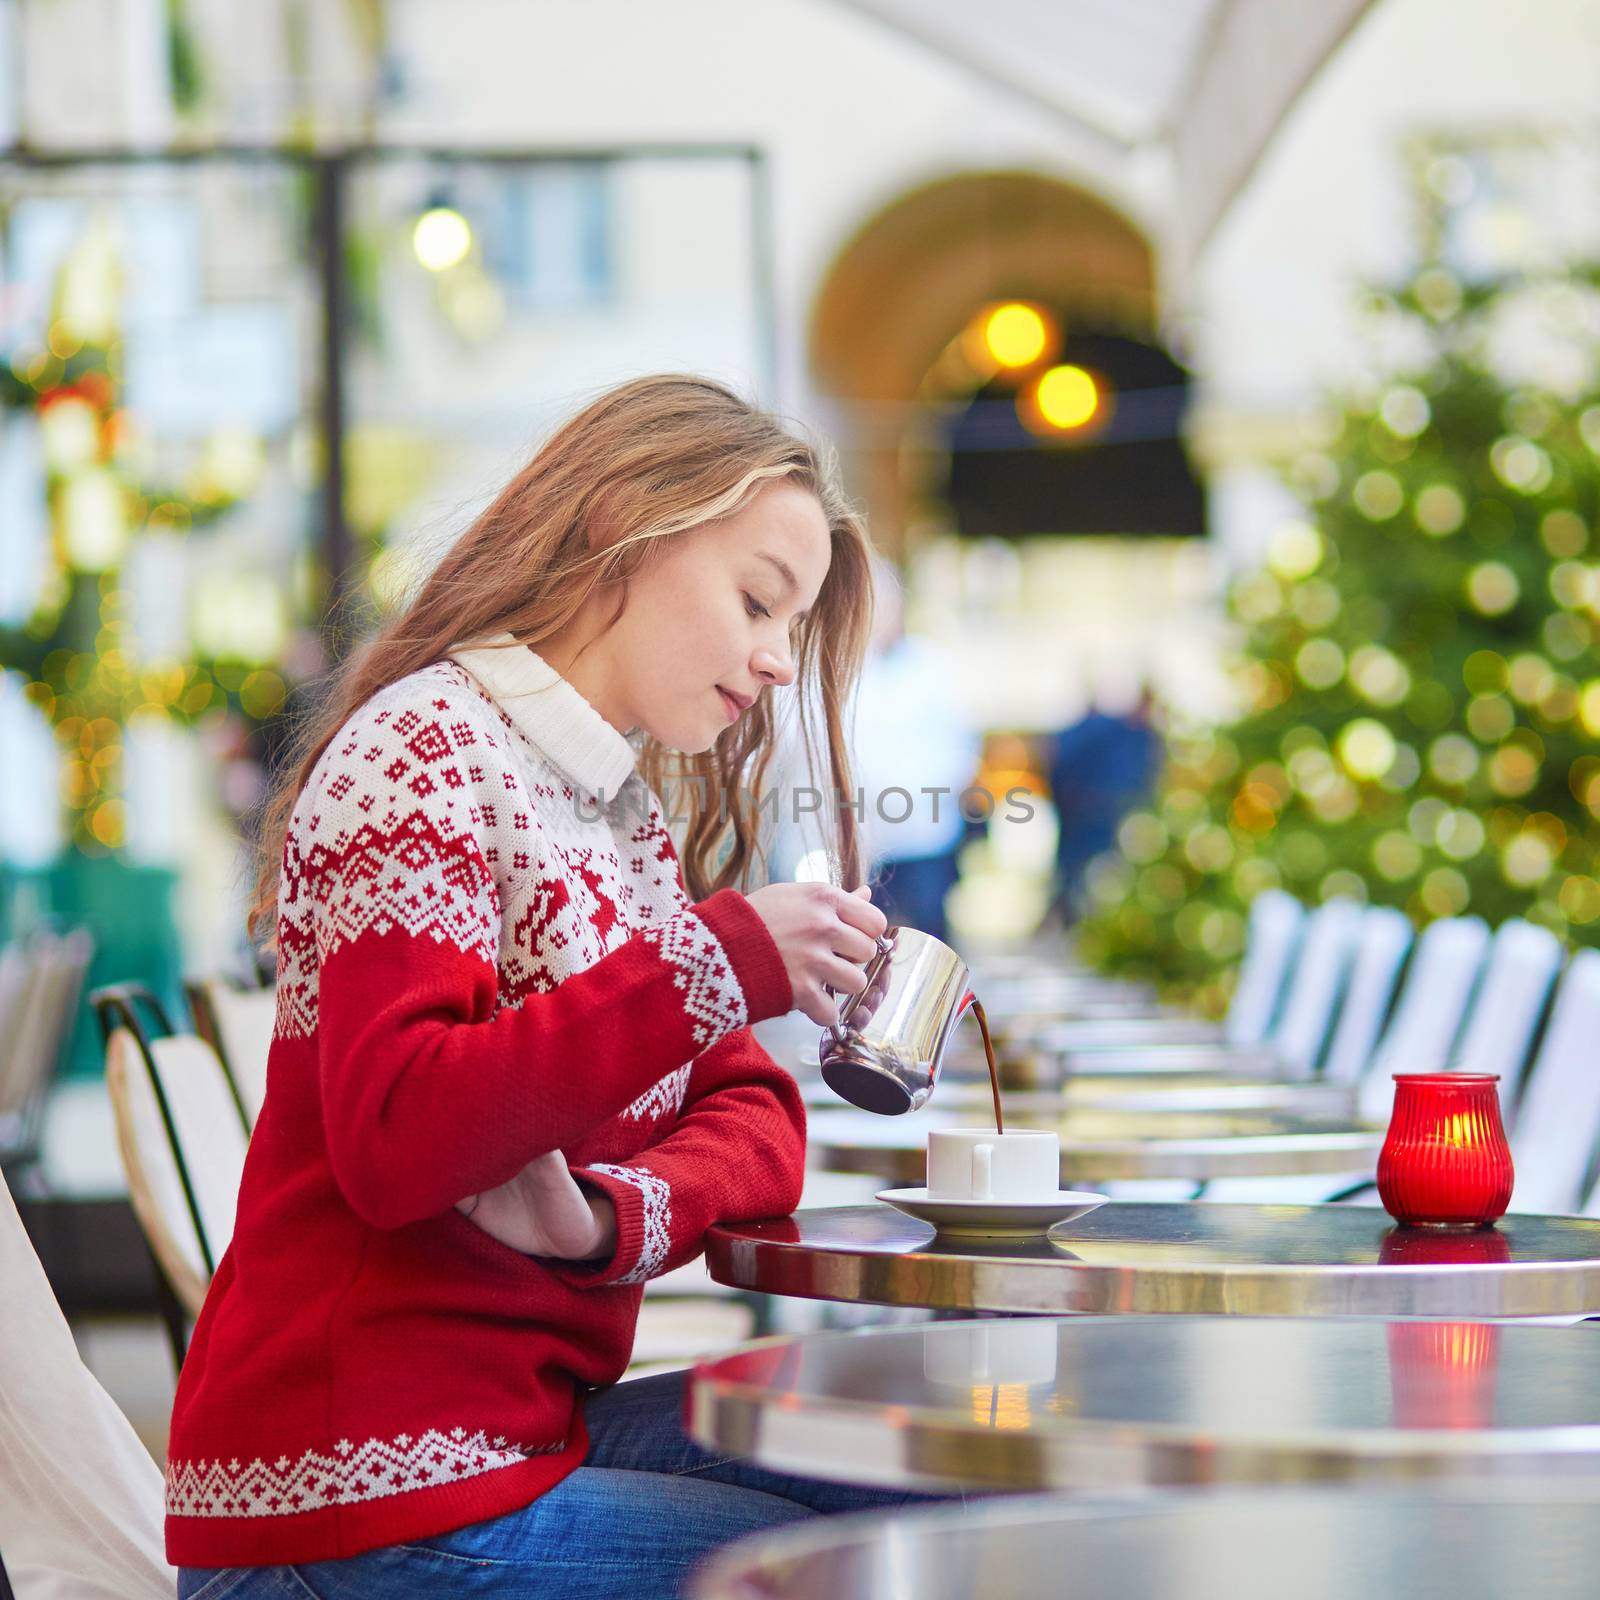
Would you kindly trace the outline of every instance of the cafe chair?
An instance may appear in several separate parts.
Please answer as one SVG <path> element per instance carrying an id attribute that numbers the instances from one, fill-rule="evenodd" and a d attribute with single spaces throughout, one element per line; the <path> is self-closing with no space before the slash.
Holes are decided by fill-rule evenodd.
<path id="1" fill-rule="evenodd" d="M 1359 1077 L 1365 1096 L 1377 1098 L 1365 1085 L 1374 1081 L 1385 1084 L 1393 1070 L 1441 1070 L 1447 1064 L 1476 990 L 1490 943 L 1490 930 L 1481 917 L 1467 916 L 1438 919 L 1426 927 L 1417 940 L 1390 1018 Z"/>
<path id="2" fill-rule="evenodd" d="M 1292 896 L 1279 889 L 1265 889 L 1251 901 L 1246 947 L 1222 1032 L 1227 1043 L 1234 1046 L 1258 1044 L 1267 1038 L 1277 1014 L 1296 957 L 1306 915 L 1304 906 Z"/>
<path id="3" fill-rule="evenodd" d="M 1363 912 L 1345 990 L 1321 1066 L 1321 1075 L 1327 1082 L 1354 1083 L 1372 1056 L 1391 1009 L 1402 971 L 1414 937 L 1412 925 L 1404 913 L 1393 907 L 1369 907 Z"/>
<path id="4" fill-rule="evenodd" d="M 20 1600 L 46 1596 L 84 1600 L 172 1600 L 177 1576 L 164 1560 L 164 1492 L 161 1472 L 120 1410 L 84 1364 L 6 1185 L 0 1180 L 0 1545 L 11 1588 Z"/>
<path id="5" fill-rule="evenodd" d="M 1440 1069 L 1447 1063 L 1475 989 L 1490 940 L 1487 924 L 1479 917 L 1461 917 L 1435 920 L 1417 939 L 1392 1011 L 1357 1081 L 1365 1095 L 1367 1084 L 1376 1078 L 1388 1084 L 1389 1062 L 1402 1062 L 1416 1070 Z M 1207 1201 L 1265 1204 L 1310 1204 L 1325 1201 L 1334 1195 L 1357 1191 L 1369 1181 L 1366 1174 L 1352 1173 L 1347 1177 L 1303 1176 L 1222 1179 L 1205 1187 Z"/>
<path id="6" fill-rule="evenodd" d="M 1310 1077 L 1318 1064 L 1335 1017 L 1339 1014 L 1364 924 L 1362 904 L 1346 897 L 1335 897 L 1304 916 L 1297 954 L 1291 964 L 1280 1004 L 1263 1040 L 1250 1044 L 1135 1045 L 1141 1056 L 1185 1067 L 1206 1066 L 1220 1073 L 1247 1072 L 1265 1067 L 1299 1078 Z M 1063 1073 L 1092 1072 L 1102 1052 L 1085 1050 L 1066 1054 L 1062 1061 Z"/>
<path id="7" fill-rule="evenodd" d="M 1394 1088 L 1393 1071 L 1458 1071 L 1496 1074 L 1505 1124 L 1513 1128 L 1515 1095 L 1546 1010 L 1563 958 L 1563 949 L 1555 934 L 1520 919 L 1508 919 L 1495 934 L 1469 1008 L 1459 1032 L 1444 1059 L 1432 1065 L 1406 1063 L 1400 1055 L 1386 1055 L 1383 1071 L 1369 1073 L 1362 1085 L 1361 1114 L 1382 1126 L 1392 1111 Z M 1330 1193 L 1329 1199 L 1378 1204 L 1374 1181 L 1364 1179 Z"/>
<path id="8" fill-rule="evenodd" d="M 91 997 L 105 1042 L 106 1080 L 132 1207 L 149 1244 L 163 1288 L 163 1310 L 176 1364 L 181 1364 L 187 1344 L 187 1324 L 197 1315 L 216 1267 L 231 1240 L 248 1138 L 234 1088 L 214 1050 L 198 1035 L 175 1033 L 158 999 L 140 985 L 124 984 L 94 991 Z"/>
<path id="9" fill-rule="evenodd" d="M 1232 1000 L 1221 1025 L 1192 1015 L 1130 1016 L 1048 1021 L 1023 1028 L 1001 1024 L 998 1049 L 1008 1078 L 1039 1086 L 1069 1072 L 1090 1070 L 1106 1050 L 1135 1050 L 1188 1060 L 1196 1054 L 1209 1061 L 1213 1051 L 1237 1061 L 1247 1052 L 1270 1053 L 1269 1036 L 1282 1008 L 1288 977 L 1295 965 L 1306 916 L 1304 906 L 1282 890 L 1271 889 L 1258 894 L 1252 901 L 1246 943 Z"/>
<path id="10" fill-rule="evenodd" d="M 276 1023 L 276 992 L 274 986 L 246 986 L 226 978 L 214 976 L 186 981 L 184 988 L 198 1035 L 214 1048 L 234 1088 L 247 1131 L 254 1128 L 265 1098 L 268 1059 Z"/>
<path id="11" fill-rule="evenodd" d="M 1498 1074 L 1503 1116 L 1509 1128 L 1518 1114 L 1527 1069 L 1565 959 L 1563 944 L 1553 931 L 1516 917 L 1503 923 L 1495 934 L 1481 985 L 1465 1027 L 1454 1070 Z"/>
<path id="12" fill-rule="evenodd" d="M 1053 1036 L 1070 1052 L 1076 1035 L 1086 1044 L 1114 1043 L 1145 1048 L 1169 1041 L 1175 1049 L 1212 1043 L 1237 1049 L 1263 1044 L 1279 1014 L 1288 979 L 1298 954 L 1306 913 L 1300 902 L 1283 890 L 1269 889 L 1257 894 L 1251 903 L 1244 951 L 1232 999 L 1222 1024 L 1209 1024 L 1198 1018 L 1181 1016 L 1065 1023 Z"/>
<path id="13" fill-rule="evenodd" d="M 1509 1209 L 1514 1212 L 1572 1214 L 1584 1206 L 1586 1184 L 1600 1135 L 1600 1056 L 1595 1049 L 1600 1037 L 1600 950 L 1586 949 L 1574 955 L 1557 989 L 1554 1003 L 1509 1136 L 1515 1172 L 1515 1185 Z"/>
<path id="14" fill-rule="evenodd" d="M 1336 896 L 1306 916 L 1300 953 L 1291 975 L 1279 1016 L 1267 1036 L 1272 1050 L 1287 1069 L 1296 1077 L 1309 1076 L 1318 1064 L 1346 989 L 1363 924 L 1363 908 L 1359 902 Z"/>
<path id="15" fill-rule="evenodd" d="M 4 1096 L 6 1083 L 23 1074 L 24 1047 L 22 1043 L 42 971 L 36 948 L 21 941 L 10 941 L 0 948 L 0 1097 Z M 18 1119 L 8 1119 L 10 1126 L 0 1120 L 0 1170 L 17 1168 L 26 1162 L 27 1136 Z"/>
<path id="16" fill-rule="evenodd" d="M 1513 918 L 1502 924 L 1489 944 L 1487 957 L 1458 1035 L 1439 1050 L 1437 1037 L 1426 1050 L 1388 1042 L 1361 1085 L 1360 1110 L 1368 1120 L 1386 1124 L 1393 1104 L 1393 1073 L 1456 1070 L 1498 1074 L 1501 1105 L 1508 1128 L 1511 1124 L 1518 1087 L 1563 958 L 1561 942 L 1550 930 Z"/>
<path id="17" fill-rule="evenodd" d="M 1362 923 L 1362 906 L 1354 900 L 1341 897 L 1329 900 L 1305 916 L 1297 953 L 1289 969 L 1282 1002 L 1259 1048 L 1294 1077 L 1308 1077 L 1317 1064 L 1346 986 Z M 1214 1053 L 1218 1071 L 1227 1071 L 1231 1062 L 1243 1060 L 1237 1049 L 1225 1048 Z"/>
<path id="18" fill-rule="evenodd" d="M 0 955 L 0 1166 L 13 1173 L 37 1160 L 46 1101 L 75 1018 L 84 979 L 95 946 L 87 930 L 77 929 L 63 935 L 44 933 L 28 941 L 9 944 Z"/>

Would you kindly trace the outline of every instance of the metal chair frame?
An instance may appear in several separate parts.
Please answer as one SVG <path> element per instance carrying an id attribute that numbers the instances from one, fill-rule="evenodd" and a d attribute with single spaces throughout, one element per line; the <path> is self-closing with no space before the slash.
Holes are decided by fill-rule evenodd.
<path id="1" fill-rule="evenodd" d="M 195 1031 L 215 1052 L 223 1067 L 225 1077 L 247 1135 L 251 1132 L 251 1122 L 235 1068 L 226 1051 L 218 1018 L 206 982 L 199 980 L 185 980 L 183 988 L 195 1025 Z"/>
<path id="2" fill-rule="evenodd" d="M 165 1038 L 176 1031 L 161 1000 L 145 985 L 131 982 L 97 988 L 88 996 L 101 1030 L 103 1046 L 109 1044 L 112 1035 L 120 1026 L 132 1036 L 154 1096 L 207 1274 L 215 1274 L 215 1263 L 168 1099 L 154 1062 L 150 1036 L 139 1016 L 138 1007 L 147 1007 Z M 158 1255 L 147 1239 L 146 1243 L 155 1272 L 161 1310 L 177 1370 L 181 1370 L 188 1343 L 188 1315 Z"/>

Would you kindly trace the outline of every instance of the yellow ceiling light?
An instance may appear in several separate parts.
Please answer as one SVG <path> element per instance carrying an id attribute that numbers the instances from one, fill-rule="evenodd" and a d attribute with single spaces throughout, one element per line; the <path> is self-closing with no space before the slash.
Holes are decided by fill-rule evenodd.
<path id="1" fill-rule="evenodd" d="M 1044 314 L 1035 306 L 1022 302 L 1006 302 L 990 308 L 985 315 L 983 337 L 989 354 L 1001 367 L 1018 368 L 1029 366 L 1043 355 L 1052 338 L 1052 329 Z"/>
<path id="2" fill-rule="evenodd" d="M 1077 365 L 1065 364 L 1052 367 L 1042 375 L 1036 389 L 1035 402 L 1042 419 L 1051 426 L 1065 431 L 1081 427 L 1093 420 L 1101 408 L 1101 393 L 1095 378 L 1085 369 Z"/>
<path id="3" fill-rule="evenodd" d="M 466 258 L 472 246 L 472 234 L 469 224 L 461 213 L 449 206 L 435 206 L 418 217 L 413 232 L 413 247 L 418 260 L 425 269 L 435 272 L 443 272 L 457 265 Z"/>

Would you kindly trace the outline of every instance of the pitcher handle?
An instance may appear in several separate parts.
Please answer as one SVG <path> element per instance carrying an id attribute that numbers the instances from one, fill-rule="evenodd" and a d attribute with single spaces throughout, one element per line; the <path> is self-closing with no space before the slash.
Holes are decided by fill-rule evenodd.
<path id="1" fill-rule="evenodd" d="M 877 953 L 866 967 L 866 981 L 862 990 L 846 999 L 838 1011 L 836 1019 L 828 1024 L 828 1029 L 835 1042 L 842 1043 L 844 1039 L 844 1025 L 860 994 L 865 992 L 880 969 L 883 960 L 891 954 L 894 946 L 892 937 L 887 933 L 876 938 Z M 824 989 L 827 994 L 837 1000 L 836 992 L 825 984 Z"/>

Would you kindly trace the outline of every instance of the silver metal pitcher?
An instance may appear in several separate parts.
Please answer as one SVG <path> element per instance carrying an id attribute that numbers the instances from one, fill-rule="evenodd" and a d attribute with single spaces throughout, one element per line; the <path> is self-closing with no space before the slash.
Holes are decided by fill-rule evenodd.
<path id="1" fill-rule="evenodd" d="M 836 1024 L 823 1034 L 819 1049 L 821 1076 L 830 1089 L 854 1105 L 879 1114 L 898 1115 L 921 1109 L 934 1090 L 947 1041 L 961 1015 L 975 1001 L 966 964 L 950 947 L 921 930 L 897 926 L 879 940 L 879 952 L 866 967 L 866 987 L 846 1000 Z"/>

